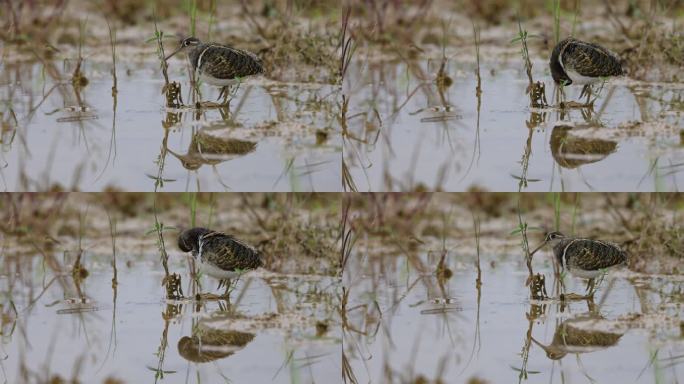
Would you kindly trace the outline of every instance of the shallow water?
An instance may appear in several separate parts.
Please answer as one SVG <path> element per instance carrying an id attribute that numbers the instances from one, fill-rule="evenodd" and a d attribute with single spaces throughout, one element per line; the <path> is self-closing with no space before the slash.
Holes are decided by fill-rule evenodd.
<path id="1" fill-rule="evenodd" d="M 358 191 L 413 190 L 417 189 L 457 191 L 479 188 L 494 191 L 517 191 L 522 178 L 528 182 L 520 189 L 528 191 L 646 191 L 681 190 L 684 186 L 684 144 L 681 131 L 684 124 L 682 112 L 683 89 L 680 84 L 656 84 L 635 82 L 624 79 L 613 80 L 603 88 L 593 110 L 573 109 L 564 115 L 558 109 L 530 110 L 526 75 L 520 69 L 521 63 L 483 63 L 482 68 L 482 92 L 478 114 L 474 64 L 449 61 L 446 72 L 453 78 L 453 84 L 440 92 L 434 81 L 440 63 L 421 60 L 410 64 L 391 62 L 358 64 L 350 69 L 345 89 L 350 101 L 347 116 L 348 135 L 344 141 L 344 162 Z M 536 61 L 534 78 L 546 82 L 547 101 L 554 105 L 554 88 L 545 63 Z M 566 100 L 578 100 L 581 87 L 567 87 Z"/>
<path id="2" fill-rule="evenodd" d="M 345 357 L 359 382 L 417 382 L 419 377 L 430 380 L 440 378 L 445 382 L 461 383 L 476 378 L 491 382 L 559 383 L 564 382 L 673 382 L 680 374 L 678 364 L 684 351 L 679 321 L 682 313 L 681 303 L 677 298 L 681 291 L 681 282 L 660 277 L 636 277 L 631 281 L 617 275 L 611 289 L 606 279 L 600 287 L 592 309 L 584 300 L 562 307 L 558 301 L 530 303 L 525 283 L 527 276 L 525 266 L 513 261 L 516 255 L 501 259 L 483 257 L 482 285 L 479 297 L 475 286 L 476 272 L 471 263 L 458 263 L 452 277 L 441 283 L 432 273 L 440 258 L 435 254 L 410 257 L 387 255 L 380 260 L 372 257 L 360 262 L 352 258 L 343 283 L 350 291 L 343 345 Z M 549 263 L 539 264 L 534 271 L 546 274 L 549 294 L 553 294 L 552 269 Z M 584 293 L 582 280 L 566 277 L 566 287 L 569 292 Z M 451 254 L 447 260 L 458 256 Z"/>
<path id="3" fill-rule="evenodd" d="M 197 115 L 194 110 L 165 110 L 161 75 L 154 65 L 118 63 L 118 91 L 115 110 L 109 64 L 86 62 L 84 72 L 90 83 L 77 91 L 70 82 L 73 63 L 49 62 L 44 65 L 28 63 L 2 67 L 0 85 L 0 104 L 2 108 L 2 145 L 0 182 L 3 190 L 23 190 L 74 189 L 86 191 L 99 191 L 110 188 L 132 191 L 193 191 L 340 191 L 341 144 L 332 124 L 334 113 L 330 108 L 335 105 L 336 89 L 329 85 L 280 83 L 262 79 L 250 80 L 240 86 L 227 114 L 217 109 L 206 109 Z M 182 83 L 184 101 L 190 101 L 187 75 L 182 62 L 171 63 L 170 78 Z M 201 89 L 204 100 L 215 100 L 219 90 L 204 84 Z"/>
<path id="4" fill-rule="evenodd" d="M 255 272 L 248 280 L 241 280 L 231 296 L 232 303 L 205 301 L 201 306 L 194 302 L 164 302 L 161 284 L 162 274 L 157 262 L 134 262 L 126 267 L 126 258 L 120 255 L 116 301 L 111 286 L 112 271 L 107 262 L 89 255 L 90 275 L 77 287 L 70 275 L 56 278 L 49 270 L 45 272 L 40 258 L 32 258 L 33 262 L 23 262 L 13 275 L 0 274 L 0 291 L 4 297 L 0 366 L 4 382 L 20 382 L 24 368 L 30 380 L 43 382 L 56 375 L 66 379 L 76 377 L 82 382 L 101 382 L 108 377 L 122 379 L 126 382 L 154 382 L 159 372 L 163 372 L 163 383 L 194 382 L 273 382 L 277 383 L 312 382 L 328 377 L 339 377 L 340 332 L 331 319 L 335 315 L 336 280 L 323 276 L 283 275 Z M 215 292 L 216 281 L 203 279 L 204 292 Z M 185 262 L 176 260 L 170 266 L 173 271 L 185 272 Z M 8 298 L 12 298 L 19 315 L 15 317 Z M 317 322 L 328 324 L 328 330 L 319 329 Z M 160 346 L 166 337 L 166 348 Z M 10 259 L 6 265 L 15 265 Z"/>

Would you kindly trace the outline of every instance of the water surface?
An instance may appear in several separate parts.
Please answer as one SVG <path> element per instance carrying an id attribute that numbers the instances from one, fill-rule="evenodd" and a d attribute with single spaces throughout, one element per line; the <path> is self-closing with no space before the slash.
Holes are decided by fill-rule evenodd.
<path id="1" fill-rule="evenodd" d="M 454 274 L 450 278 L 438 279 L 433 272 L 439 261 L 439 254 L 408 256 L 388 254 L 383 257 L 351 258 L 343 282 L 349 293 L 344 331 L 344 357 L 359 382 L 415 382 L 441 378 L 446 383 L 462 383 L 474 378 L 490 382 L 562 383 L 575 382 L 674 382 L 678 377 L 684 345 L 679 322 L 682 312 L 680 295 L 681 281 L 676 278 L 633 276 L 629 280 L 618 274 L 610 290 L 608 280 L 604 281 L 592 305 L 584 300 L 563 305 L 558 301 L 530 302 L 526 286 L 527 272 L 524 264 L 516 262 L 518 256 L 498 257 L 483 257 L 482 286 L 478 293 L 475 283 L 476 272 L 469 261 L 464 261 L 454 252 L 446 258 Z M 550 263 L 540 264 L 535 271 L 546 274 L 548 293 L 554 295 L 553 272 Z M 565 277 L 567 292 L 584 293 L 584 283 L 579 279 Z"/>
<path id="2" fill-rule="evenodd" d="M 63 189 L 90 191 L 117 189 L 132 191 L 262 191 L 340 191 L 341 145 L 333 124 L 336 88 L 325 84 L 275 82 L 264 78 L 251 79 L 240 86 L 227 112 L 222 109 L 164 109 L 163 80 L 155 65 L 149 64 L 118 63 L 118 93 L 112 98 L 111 64 L 86 61 L 84 65 L 88 86 L 75 88 L 70 81 L 72 62 L 4 64 L 0 81 L 0 104 L 2 108 L 2 139 L 0 183 L 2 189 L 10 191 L 27 191 Z M 182 82 L 184 102 L 191 102 L 186 72 L 182 62 L 172 62 L 170 78 Z M 218 88 L 202 85 L 202 100 L 214 101 L 218 94 Z"/>
<path id="3" fill-rule="evenodd" d="M 157 262 L 138 261 L 119 254 L 118 283 L 116 291 L 111 287 L 112 271 L 108 261 L 88 254 L 87 259 L 90 275 L 78 285 L 70 275 L 57 275 L 46 269 L 40 257 L 23 256 L 22 262 L 6 255 L 0 281 L 2 322 L 0 370 L 3 382 L 44 381 L 57 376 L 67 380 L 73 377 L 82 382 L 102 382 L 107 378 L 122 379 L 126 382 L 211 383 L 234 382 L 308 383 L 339 376 L 340 346 L 340 328 L 333 325 L 337 279 L 313 275 L 286 275 L 258 271 L 239 282 L 228 303 L 224 301 L 164 301 L 161 283 L 163 274 Z M 215 292 L 216 281 L 206 278 L 202 281 L 205 292 Z M 171 270 L 184 273 L 186 266 L 184 260 L 171 262 Z M 186 295 L 191 290 L 183 284 Z"/>
<path id="4" fill-rule="evenodd" d="M 564 113 L 557 108 L 530 109 L 526 93 L 527 79 L 519 62 L 487 63 L 482 64 L 482 94 L 478 102 L 475 91 L 477 83 L 473 64 L 449 61 L 446 68 L 453 81 L 449 87 L 438 87 L 434 81 L 439 67 L 439 62 L 419 60 L 407 62 L 386 61 L 358 64 L 350 69 L 344 91 L 350 100 L 346 123 L 348 131 L 344 139 L 344 164 L 354 185 L 359 191 L 430 190 L 460 191 L 478 188 L 495 191 L 646 191 L 681 190 L 684 185 L 684 160 L 682 104 L 684 90 L 681 85 L 637 82 L 626 79 L 613 80 L 605 85 L 593 109 L 571 109 Z M 548 102 L 554 105 L 554 88 L 544 61 L 535 62 L 535 80 L 545 81 Z M 578 101 L 580 87 L 567 87 L 565 101 Z"/>

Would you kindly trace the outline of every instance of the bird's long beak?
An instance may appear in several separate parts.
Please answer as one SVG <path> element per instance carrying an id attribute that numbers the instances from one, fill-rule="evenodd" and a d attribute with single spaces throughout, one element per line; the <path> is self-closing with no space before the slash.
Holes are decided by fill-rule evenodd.
<path id="1" fill-rule="evenodd" d="M 530 257 L 531 257 L 540 249 L 546 244 L 546 241 L 542 241 L 542 243 L 537 246 L 531 253 L 530 251 Z"/>
<path id="2" fill-rule="evenodd" d="M 183 46 L 184 45 L 180 45 L 177 49 L 167 56 L 166 56 L 164 60 L 166 61 L 176 54 L 182 50 Z"/>

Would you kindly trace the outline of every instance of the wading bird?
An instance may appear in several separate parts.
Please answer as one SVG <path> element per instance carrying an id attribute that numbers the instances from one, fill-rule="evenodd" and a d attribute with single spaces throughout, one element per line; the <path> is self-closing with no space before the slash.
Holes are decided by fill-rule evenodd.
<path id="1" fill-rule="evenodd" d="M 228 297 L 231 286 L 231 279 L 238 278 L 245 273 L 263 266 L 263 262 L 259 253 L 256 249 L 244 243 L 229 235 L 204 228 L 196 227 L 182 232 L 178 239 L 178 246 L 184 252 L 191 252 L 199 264 L 200 271 L 219 280 L 218 290 L 225 285 L 226 289 L 224 296 Z"/>
<path id="2" fill-rule="evenodd" d="M 594 279 L 602 275 L 609 269 L 627 264 L 627 254 L 618 245 L 598 240 L 568 237 L 559 232 L 551 232 L 546 235 L 544 240 L 537 248 L 532 251 L 530 255 L 534 255 L 537 251 L 546 245 L 551 245 L 555 258 L 562 268 L 565 268 L 573 275 L 581 278 L 588 279 L 587 289 L 588 297 L 592 297 L 594 293 Z"/>
<path id="3" fill-rule="evenodd" d="M 606 330 L 591 328 L 605 320 L 600 317 L 588 316 L 582 316 L 573 318 L 564 321 L 556 327 L 551 344 L 545 345 L 541 343 L 532 336 L 531 340 L 543 349 L 550 360 L 560 360 L 568 354 L 575 354 L 588 353 L 603 350 L 615 346 L 623 335 L 622 333 Z"/>
<path id="4" fill-rule="evenodd" d="M 611 51 L 597 44 L 585 42 L 572 38 L 567 38 L 556 45 L 552 52 L 549 64 L 554 82 L 562 86 L 574 84 L 584 85 L 580 97 L 587 95 L 587 105 L 590 105 L 591 89 L 591 84 L 612 76 L 620 76 L 624 74 L 619 56 Z"/>
<path id="5" fill-rule="evenodd" d="M 219 98 L 223 97 L 223 104 L 227 105 L 230 85 L 238 84 L 246 77 L 260 74 L 264 72 L 262 61 L 253 53 L 217 43 L 204 43 L 194 37 L 187 37 L 181 41 L 179 47 L 164 59 L 167 60 L 181 51 L 187 51 L 190 64 L 198 77 L 209 84 L 221 87 Z"/>

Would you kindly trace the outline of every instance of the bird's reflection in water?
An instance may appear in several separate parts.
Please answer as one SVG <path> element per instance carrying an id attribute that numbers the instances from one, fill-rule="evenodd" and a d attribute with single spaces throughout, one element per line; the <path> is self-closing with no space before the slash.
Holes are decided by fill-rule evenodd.
<path id="1" fill-rule="evenodd" d="M 241 350 L 254 339 L 255 334 L 247 332 L 214 328 L 200 321 L 198 325 L 194 327 L 192 336 L 185 336 L 180 339 L 178 343 L 178 352 L 186 360 L 198 363 L 202 363 L 209 362 L 228 357 Z"/>
<path id="2" fill-rule="evenodd" d="M 597 162 L 602 160 L 617 150 L 617 142 L 609 140 L 596 138 L 583 138 L 572 134 L 573 127 L 566 125 L 559 125 L 554 127 L 551 134 L 550 145 L 553 158 L 561 167 L 572 169 L 583 165 Z"/>
<path id="3" fill-rule="evenodd" d="M 181 161 L 183 167 L 189 170 L 197 170 L 203 165 L 214 165 L 243 156 L 252 152 L 256 149 L 257 143 L 250 141 L 228 138 L 210 134 L 205 129 L 201 129 L 194 134 L 186 154 L 180 154 L 168 149 L 168 152 Z"/>
<path id="4" fill-rule="evenodd" d="M 543 349 L 549 359 L 558 360 L 569 354 L 587 353 L 605 349 L 613 346 L 617 344 L 623 334 L 619 332 L 600 329 L 596 328 L 597 323 L 601 323 L 602 317 L 593 314 L 587 313 L 577 317 L 563 321 L 557 326 L 551 343 L 546 345 L 532 337 L 532 341 Z"/>

